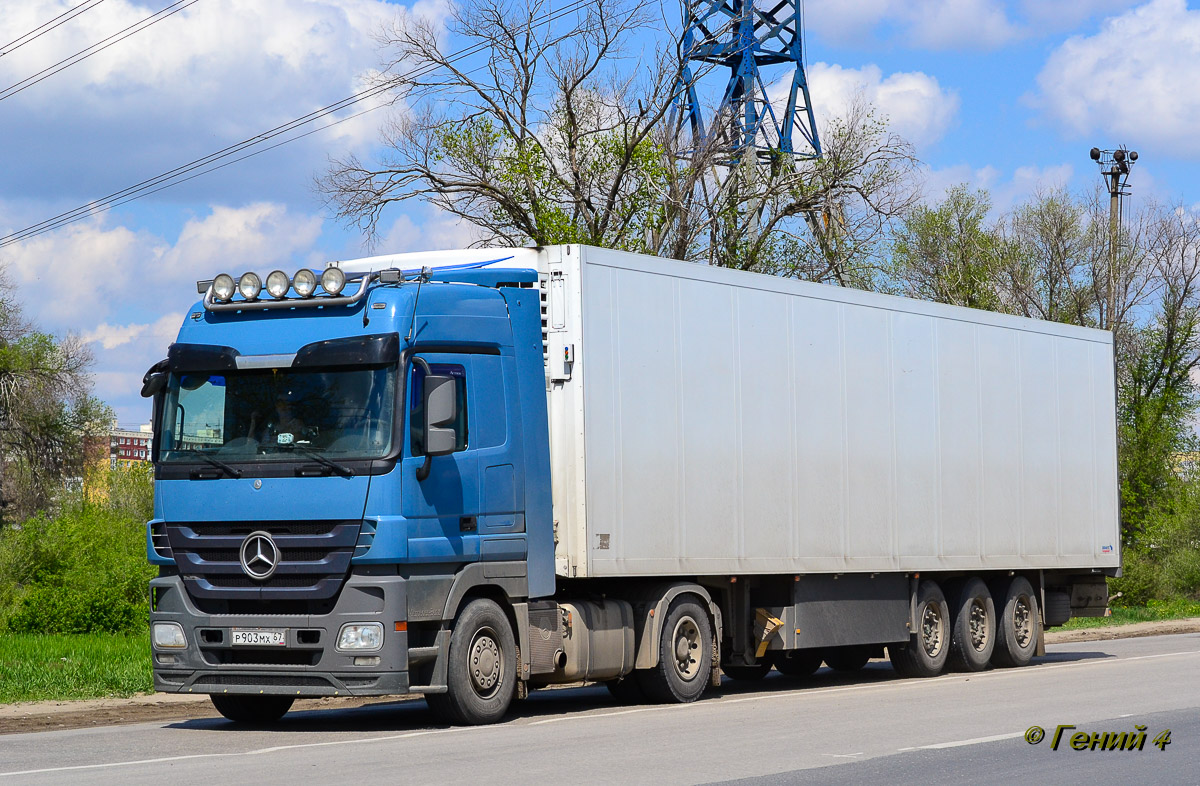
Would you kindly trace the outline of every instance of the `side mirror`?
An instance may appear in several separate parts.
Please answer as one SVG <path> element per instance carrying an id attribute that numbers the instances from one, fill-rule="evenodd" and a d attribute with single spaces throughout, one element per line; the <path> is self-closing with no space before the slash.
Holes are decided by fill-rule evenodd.
<path id="1" fill-rule="evenodd" d="M 455 379 L 449 376 L 429 375 L 424 379 L 425 451 L 427 457 L 443 455 L 455 452 L 458 440 L 457 430 L 452 426 L 458 417 L 458 405 Z"/>

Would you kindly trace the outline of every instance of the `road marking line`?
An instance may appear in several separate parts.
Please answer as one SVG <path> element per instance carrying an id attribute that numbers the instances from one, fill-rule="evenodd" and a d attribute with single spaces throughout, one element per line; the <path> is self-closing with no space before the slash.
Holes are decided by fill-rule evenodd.
<path id="1" fill-rule="evenodd" d="M 863 751 L 858 753 L 844 754 L 821 754 L 821 755 L 830 757 L 841 758 L 853 758 L 858 757 L 864 755 Z"/>
<path id="2" fill-rule="evenodd" d="M 198 759 L 254 756 L 289 750 L 381 742 L 431 735 L 484 729 L 489 727 L 460 727 L 457 728 L 424 730 L 380 737 L 359 738 L 267 747 L 248 751 L 182 755 L 170 757 L 54 767 L 20 771 L 0 772 L 0 777 L 17 776 L 94 769 L 99 769 L 173 762 Z"/>
<path id="3" fill-rule="evenodd" d="M 1025 732 L 1003 734 L 981 737 L 964 740 L 920 746 L 917 747 L 918 750 L 936 750 L 967 746 L 1023 737 Z"/>

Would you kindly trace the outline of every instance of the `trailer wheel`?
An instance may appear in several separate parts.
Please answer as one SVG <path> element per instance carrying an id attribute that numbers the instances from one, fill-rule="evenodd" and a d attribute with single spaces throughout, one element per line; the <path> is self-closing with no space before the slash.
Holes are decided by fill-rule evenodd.
<path id="1" fill-rule="evenodd" d="M 859 671 L 869 662 L 872 653 L 871 648 L 864 646 L 843 646 L 828 649 L 824 651 L 824 662 L 834 671 L 846 673 L 851 673 Z"/>
<path id="2" fill-rule="evenodd" d="M 496 722 L 505 715 L 514 696 L 516 680 L 516 645 L 509 620 L 499 605 L 492 600 L 481 598 L 471 601 L 458 616 L 450 639 L 447 675 L 447 694 L 426 694 L 427 703 L 436 716 L 447 722 L 468 725 L 478 725 Z"/>
<path id="3" fill-rule="evenodd" d="M 722 672 L 727 676 L 736 681 L 748 681 L 746 682 L 758 681 L 764 678 L 771 668 L 770 661 L 762 660 L 754 665 L 725 665 L 721 667 Z"/>
<path id="4" fill-rule="evenodd" d="M 920 581 L 917 594 L 916 613 L 917 629 L 906 644 L 890 644 L 887 649 L 895 671 L 903 677 L 935 677 L 943 671 L 949 654 L 950 624 L 949 609 L 943 593 L 936 582 L 929 580 Z"/>
<path id="5" fill-rule="evenodd" d="M 962 583 L 954 594 L 954 600 L 950 659 L 953 668 L 973 672 L 981 671 L 986 668 L 992 657 L 996 641 L 996 615 L 992 596 L 984 582 L 978 578 L 972 576 Z"/>
<path id="6" fill-rule="evenodd" d="M 1040 619 L 1036 595 L 1028 580 L 1021 576 L 1015 576 L 1007 584 L 1002 595 L 997 593 L 998 597 L 1004 598 L 997 628 L 996 644 L 991 660 L 997 667 L 1016 667 L 1028 665 L 1036 649 L 1040 631 Z"/>
<path id="7" fill-rule="evenodd" d="M 289 696 L 259 695 L 222 695 L 214 694 L 209 696 L 213 705 L 222 716 L 237 723 L 256 724 L 264 724 L 278 721 L 292 706 L 294 699 Z"/>
<path id="8" fill-rule="evenodd" d="M 776 669 L 783 674 L 790 677 L 809 677 L 819 669 L 823 660 L 821 651 L 814 649 L 799 649 L 797 650 L 784 650 L 776 651 L 773 657 L 773 663 Z"/>
<path id="9" fill-rule="evenodd" d="M 672 602 L 664 618 L 659 645 L 659 663 L 653 668 L 636 672 L 641 686 L 650 700 L 659 703 L 686 703 L 698 699 L 709 683 L 712 669 L 712 630 L 708 615 L 704 608 L 690 596 L 682 595 Z"/>

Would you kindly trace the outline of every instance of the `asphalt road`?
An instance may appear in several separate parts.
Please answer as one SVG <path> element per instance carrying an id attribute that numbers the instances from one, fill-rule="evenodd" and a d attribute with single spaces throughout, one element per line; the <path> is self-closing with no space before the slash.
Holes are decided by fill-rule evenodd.
<path id="1" fill-rule="evenodd" d="M 758 684 L 729 683 L 691 706 L 622 707 L 600 687 L 539 692 L 519 706 L 507 722 L 492 727 L 448 728 L 433 726 L 422 701 L 398 702 L 347 710 L 294 713 L 270 728 L 245 730 L 217 718 L 0 736 L 0 783 L 193 783 L 315 784 L 328 782 L 643 783 L 706 783 L 755 780 L 770 783 L 861 783 L 873 780 L 932 783 L 1197 783 L 1200 771 L 1200 633 L 1135 639 L 1055 645 L 1030 668 L 915 680 L 899 680 L 883 661 L 850 678 L 823 670 L 802 685 L 775 674 Z M 1070 735 L 1079 732 L 1136 732 L 1136 725 L 1147 727 L 1142 751 L 1071 750 Z M 1024 740 L 1027 728 L 1043 726 L 1047 737 L 1035 746 Z M 1151 740 L 1169 727 L 1171 743 L 1160 751 Z M 1065 732 L 1057 751 L 1050 749 L 1059 724 L 1078 727 Z"/>

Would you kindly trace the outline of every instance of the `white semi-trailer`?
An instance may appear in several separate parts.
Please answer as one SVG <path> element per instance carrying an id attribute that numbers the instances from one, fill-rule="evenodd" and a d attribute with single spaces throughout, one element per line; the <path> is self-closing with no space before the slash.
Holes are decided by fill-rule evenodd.
<path id="1" fill-rule="evenodd" d="M 222 712 L 239 720 L 279 716 L 296 695 L 425 692 L 433 708 L 459 722 L 486 722 L 501 717 L 517 690 L 582 679 L 606 681 L 619 698 L 689 702 L 720 676 L 755 680 L 771 668 L 802 677 L 822 665 L 852 671 L 885 651 L 906 677 L 1029 663 L 1045 628 L 1106 610 L 1106 578 L 1120 570 L 1113 341 L 1107 332 L 580 246 L 395 255 L 338 264 L 323 292 L 307 286 L 318 274 L 273 275 L 283 292 L 269 297 L 226 277 L 207 282 L 168 357 L 146 377 L 158 408 L 156 518 L 150 525 L 151 558 L 164 568 L 154 583 L 155 675 L 159 690 L 209 691 Z M 306 405 L 301 425 L 277 434 L 256 431 L 277 388 Z M 202 405 L 208 413 L 205 446 L 182 417 Z M 332 532 L 347 543 L 318 559 Z M 277 567 L 255 564 L 265 548 Z"/>

